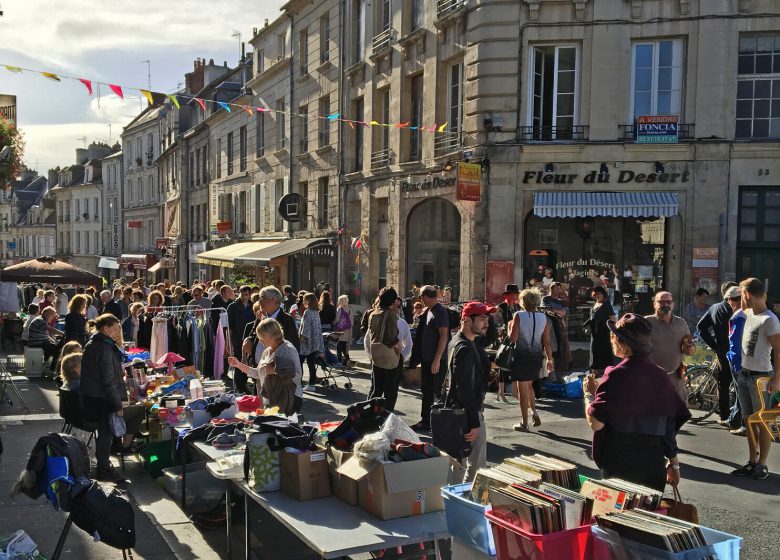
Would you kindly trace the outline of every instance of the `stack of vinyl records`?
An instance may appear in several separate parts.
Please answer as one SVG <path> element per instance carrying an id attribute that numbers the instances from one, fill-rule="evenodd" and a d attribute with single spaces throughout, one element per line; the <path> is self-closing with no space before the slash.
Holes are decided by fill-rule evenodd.
<path id="1" fill-rule="evenodd" d="M 622 538 L 657 548 L 669 552 L 676 553 L 693 550 L 707 545 L 700 526 L 683 521 L 642 510 L 636 510 L 609 514 L 596 517 L 597 525 L 608 532 L 616 533 Z"/>
<path id="2" fill-rule="evenodd" d="M 627 510 L 642 509 L 653 511 L 657 510 L 660 506 L 663 494 L 659 491 L 619 479 L 589 480 L 584 482 L 580 491 L 581 495 L 594 499 L 593 515 L 595 516 Z"/>
<path id="3" fill-rule="evenodd" d="M 580 485 L 579 480 L 578 469 L 576 465 L 559 459 L 549 457 L 539 454 L 525 455 L 515 458 L 511 458 L 505 459 L 504 463 L 514 467 L 532 472 L 537 473 L 541 476 L 542 481 L 573 490 L 578 489 Z"/>
<path id="4" fill-rule="evenodd" d="M 538 486 L 541 482 L 541 475 L 537 472 L 519 469 L 505 463 L 492 468 L 482 468 L 477 471 L 471 492 L 471 497 L 472 501 L 486 505 L 489 499 L 488 493 L 490 487 L 503 488 L 517 484 L 527 484 L 531 486 Z"/>
<path id="5" fill-rule="evenodd" d="M 592 504 L 591 500 L 567 489 L 543 482 L 538 489 L 526 484 L 520 484 L 502 488 L 489 487 L 489 497 L 493 514 L 519 527 L 527 532 L 538 534 L 547 534 L 578 527 L 590 522 Z"/>

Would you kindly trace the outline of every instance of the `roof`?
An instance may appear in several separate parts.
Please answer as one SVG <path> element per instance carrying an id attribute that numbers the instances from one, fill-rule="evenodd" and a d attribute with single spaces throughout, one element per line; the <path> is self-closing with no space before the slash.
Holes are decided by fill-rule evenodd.
<path id="1" fill-rule="evenodd" d="M 111 154 L 103 158 L 102 159 L 103 162 L 110 159 L 117 158 L 121 158 L 123 152 L 121 150 L 119 151 Z"/>
<path id="2" fill-rule="evenodd" d="M 14 191 L 13 195 L 15 199 L 17 211 L 17 225 L 22 225 L 26 224 L 28 211 L 35 205 L 40 204 L 42 200 L 48 191 L 47 186 L 47 181 L 45 177 L 38 177 L 22 188 L 18 188 Z"/>
<path id="3" fill-rule="evenodd" d="M 159 117 L 159 114 L 162 107 L 158 105 L 159 106 L 148 106 L 127 125 L 124 127 L 123 131 L 126 132 L 133 128 L 139 127 L 154 121 Z"/>

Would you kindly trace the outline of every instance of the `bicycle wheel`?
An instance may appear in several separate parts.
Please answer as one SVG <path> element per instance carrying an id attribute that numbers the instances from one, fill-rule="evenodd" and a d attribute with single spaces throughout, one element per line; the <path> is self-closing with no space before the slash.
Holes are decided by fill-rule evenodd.
<path id="1" fill-rule="evenodd" d="M 719 409 L 719 385 L 716 372 L 710 363 L 693 365 L 686 371 L 686 386 L 688 393 L 687 404 L 692 416 L 691 422 L 699 422 L 706 419 Z"/>

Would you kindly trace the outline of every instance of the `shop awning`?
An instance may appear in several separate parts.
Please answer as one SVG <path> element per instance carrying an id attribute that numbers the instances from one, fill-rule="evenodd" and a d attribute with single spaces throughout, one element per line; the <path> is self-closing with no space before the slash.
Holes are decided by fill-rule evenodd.
<path id="1" fill-rule="evenodd" d="M 272 242 L 250 242 L 236 243 L 219 248 L 199 253 L 196 257 L 196 262 L 201 264 L 231 268 L 240 263 L 236 263 L 237 258 L 258 252 L 264 249 L 268 249 L 280 243 L 272 240 Z"/>
<path id="2" fill-rule="evenodd" d="M 119 269 L 119 264 L 117 258 L 113 257 L 109 257 L 101 256 L 98 264 L 98 268 L 109 269 Z"/>
<path id="3" fill-rule="evenodd" d="M 535 192 L 534 197 L 534 215 L 541 217 L 575 218 L 580 217 L 619 217 L 623 218 L 638 217 L 670 217 L 678 214 L 677 193 L 671 192 Z"/>
<path id="4" fill-rule="evenodd" d="M 263 267 L 268 265 L 272 259 L 293 254 L 315 246 L 329 244 L 329 238 L 306 238 L 304 239 L 291 239 L 276 243 L 273 247 L 265 248 L 250 254 L 245 255 L 236 259 L 236 263 L 242 265 Z"/>
<path id="5" fill-rule="evenodd" d="M 153 273 L 154 273 L 158 272 L 161 268 L 161 262 L 157 262 L 157 263 L 151 266 L 148 270 L 148 272 Z"/>

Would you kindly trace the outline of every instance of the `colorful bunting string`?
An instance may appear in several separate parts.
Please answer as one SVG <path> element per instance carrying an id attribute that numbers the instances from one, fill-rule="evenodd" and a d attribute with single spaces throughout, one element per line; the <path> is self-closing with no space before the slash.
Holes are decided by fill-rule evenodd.
<path id="1" fill-rule="evenodd" d="M 256 107 L 250 105 L 210 100 L 182 94 L 167 94 L 129 86 L 125 86 L 37 70 L 5 64 L 0 64 L 8 71 L 14 73 L 32 72 L 37 73 L 50 80 L 60 82 L 64 79 L 76 80 L 85 86 L 89 95 L 93 95 L 93 85 L 98 85 L 98 98 L 100 85 L 105 85 L 115 94 L 124 100 L 124 91 L 129 90 L 138 91 L 147 101 L 150 106 L 167 98 L 176 108 L 180 108 L 180 99 L 184 98 L 187 102 L 196 101 L 203 111 L 207 112 L 207 103 L 216 105 L 230 113 L 234 108 L 246 111 L 250 116 L 255 112 L 268 113 L 273 118 L 277 114 L 293 117 L 311 117 L 311 115 L 288 111 L 272 109 L 262 97 L 257 98 L 262 106 Z M 441 124 L 411 126 L 411 122 L 391 123 L 381 123 L 375 120 L 369 122 L 343 118 L 340 113 L 336 112 L 326 115 L 320 115 L 313 118 L 346 123 L 354 129 L 356 124 L 364 127 L 381 126 L 401 129 L 405 128 L 419 132 L 446 133 L 448 122 Z M 361 247 L 363 242 L 358 238 Z"/>

